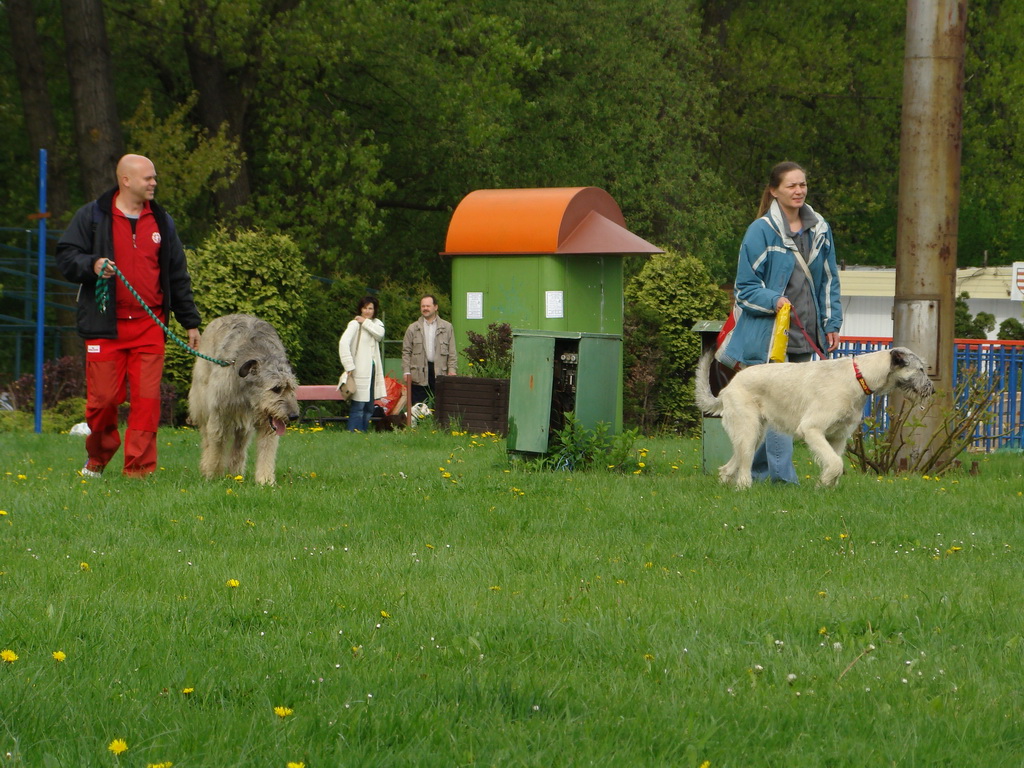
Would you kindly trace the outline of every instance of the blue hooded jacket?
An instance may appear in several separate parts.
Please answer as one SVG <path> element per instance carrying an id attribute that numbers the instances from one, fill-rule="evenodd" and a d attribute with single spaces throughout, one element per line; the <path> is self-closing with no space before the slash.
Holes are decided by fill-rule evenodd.
<path id="1" fill-rule="evenodd" d="M 717 359 L 728 368 L 767 363 L 778 299 L 783 296 L 794 269 L 799 269 L 796 259 L 801 258 L 796 243 L 787 235 L 788 229 L 778 201 L 773 201 L 769 210 L 749 226 L 740 248 L 735 286 L 734 316 L 736 323 L 716 354 Z M 817 221 L 811 230 L 811 248 L 807 261 L 811 278 L 810 285 L 818 315 L 818 337 L 815 341 L 822 350 L 827 347 L 826 334 L 839 331 L 842 324 L 842 310 L 837 264 L 831 230 L 826 221 L 805 203 L 805 207 Z"/>

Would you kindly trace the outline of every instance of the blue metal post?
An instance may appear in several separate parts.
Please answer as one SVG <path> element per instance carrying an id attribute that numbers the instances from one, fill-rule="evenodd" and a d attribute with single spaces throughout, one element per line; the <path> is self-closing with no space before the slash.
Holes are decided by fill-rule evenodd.
<path id="1" fill-rule="evenodd" d="M 44 343 L 45 335 L 45 279 L 46 257 L 47 155 L 46 149 L 40 148 L 39 153 L 39 199 L 38 240 L 37 314 L 35 356 L 35 430 L 37 434 L 42 432 Z"/>

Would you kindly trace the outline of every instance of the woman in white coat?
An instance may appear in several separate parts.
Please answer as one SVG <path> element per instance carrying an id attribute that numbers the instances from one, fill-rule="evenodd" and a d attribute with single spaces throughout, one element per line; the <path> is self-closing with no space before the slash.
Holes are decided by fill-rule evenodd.
<path id="1" fill-rule="evenodd" d="M 359 302 L 357 315 L 347 326 L 339 342 L 339 353 L 345 377 L 354 376 L 356 384 L 356 392 L 352 399 L 348 423 L 348 431 L 368 431 L 375 400 L 387 395 L 380 352 L 380 341 L 384 338 L 385 329 L 383 323 L 378 319 L 379 305 L 376 298 L 367 296 Z"/>

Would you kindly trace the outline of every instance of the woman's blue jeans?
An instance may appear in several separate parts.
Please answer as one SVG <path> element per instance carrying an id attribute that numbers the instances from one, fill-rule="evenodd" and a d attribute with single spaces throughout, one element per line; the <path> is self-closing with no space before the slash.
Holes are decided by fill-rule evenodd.
<path id="1" fill-rule="evenodd" d="M 360 431 L 365 433 L 369 431 L 370 420 L 373 413 L 374 403 L 372 400 L 367 402 L 351 401 L 351 405 L 349 414 L 347 427 L 348 431 Z"/>
<path id="2" fill-rule="evenodd" d="M 799 480 L 793 464 L 792 456 L 793 450 L 793 441 L 791 436 L 768 429 L 764 440 L 755 453 L 752 463 L 752 477 L 754 481 L 769 481 L 799 484 Z M 809 361 L 813 357 L 809 354 L 791 355 L 787 361 L 800 363 Z"/>

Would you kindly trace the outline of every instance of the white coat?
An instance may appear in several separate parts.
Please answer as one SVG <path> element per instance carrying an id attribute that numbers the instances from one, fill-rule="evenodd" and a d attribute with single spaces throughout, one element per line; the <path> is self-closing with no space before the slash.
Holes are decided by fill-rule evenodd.
<path id="1" fill-rule="evenodd" d="M 355 375 L 356 390 L 353 401 L 367 402 L 387 396 L 379 342 L 383 339 L 385 331 L 384 325 L 379 319 L 365 319 L 361 324 L 354 319 L 349 323 L 339 341 L 339 356 L 346 375 Z M 371 365 L 375 366 L 375 378 L 372 398 L 370 377 Z"/>

